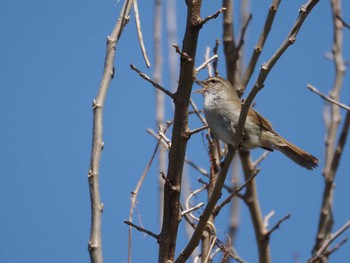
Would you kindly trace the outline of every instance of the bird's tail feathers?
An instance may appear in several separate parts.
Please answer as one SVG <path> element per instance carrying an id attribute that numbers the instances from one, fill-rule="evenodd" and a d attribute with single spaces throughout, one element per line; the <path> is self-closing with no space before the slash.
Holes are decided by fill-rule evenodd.
<path id="1" fill-rule="evenodd" d="M 317 167 L 318 165 L 318 159 L 312 155 L 302 149 L 291 143 L 285 140 L 284 138 L 280 137 L 280 143 L 277 145 L 275 145 L 276 149 L 280 151 L 285 155 L 296 163 L 303 167 L 304 167 L 309 170 L 311 170 Z"/>

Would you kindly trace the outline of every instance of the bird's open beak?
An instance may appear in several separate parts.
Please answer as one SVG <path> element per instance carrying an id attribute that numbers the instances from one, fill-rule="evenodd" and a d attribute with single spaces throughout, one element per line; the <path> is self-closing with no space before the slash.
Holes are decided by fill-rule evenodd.
<path id="1" fill-rule="evenodd" d="M 206 83 L 203 81 L 197 80 L 197 78 L 194 82 L 202 87 L 202 89 L 199 89 L 192 92 L 193 93 L 204 93 L 204 92 L 206 89 Z"/>
<path id="2" fill-rule="evenodd" d="M 203 88 L 201 89 L 199 89 L 192 92 L 193 93 L 202 93 L 206 90 Z"/>

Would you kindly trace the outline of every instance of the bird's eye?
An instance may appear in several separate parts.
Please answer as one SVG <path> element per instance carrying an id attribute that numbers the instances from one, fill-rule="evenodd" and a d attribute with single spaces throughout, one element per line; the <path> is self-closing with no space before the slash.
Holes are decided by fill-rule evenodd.
<path id="1" fill-rule="evenodd" d="M 213 83 L 217 83 L 217 80 L 215 79 L 211 79 L 210 82 Z"/>

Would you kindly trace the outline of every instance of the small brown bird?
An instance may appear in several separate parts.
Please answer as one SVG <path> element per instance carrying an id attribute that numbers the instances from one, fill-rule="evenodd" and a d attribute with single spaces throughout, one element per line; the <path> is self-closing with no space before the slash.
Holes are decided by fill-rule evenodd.
<path id="1" fill-rule="evenodd" d="M 220 77 L 211 77 L 203 81 L 196 81 L 203 88 L 195 92 L 203 93 L 204 99 L 204 111 L 209 128 L 217 138 L 229 145 L 233 145 L 233 139 L 242 106 L 239 98 L 236 92 L 228 81 Z M 305 168 L 311 170 L 318 166 L 318 159 L 295 145 L 289 142 L 273 130 L 271 123 L 256 111 L 250 107 L 245 125 L 241 146 L 247 149 L 259 147 L 271 151 L 275 149 L 279 150 L 285 155 L 296 163 Z"/>

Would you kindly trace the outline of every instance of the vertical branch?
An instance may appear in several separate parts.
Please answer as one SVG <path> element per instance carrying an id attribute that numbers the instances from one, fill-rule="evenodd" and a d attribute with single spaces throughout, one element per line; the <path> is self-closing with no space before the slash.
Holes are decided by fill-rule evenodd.
<path id="1" fill-rule="evenodd" d="M 111 34 L 107 40 L 107 44 L 105 61 L 103 75 L 100 85 L 99 91 L 97 96 L 93 103 L 93 134 L 91 156 L 88 176 L 89 180 L 89 184 L 91 204 L 91 212 L 92 210 L 91 221 L 90 238 L 88 247 L 90 255 L 91 262 L 96 263 L 103 263 L 102 247 L 101 218 L 102 210 L 103 206 L 100 199 L 99 186 L 99 169 L 103 144 L 102 136 L 103 128 L 103 109 L 110 82 L 114 75 L 114 62 L 116 50 L 116 45 L 120 37 L 127 22 L 132 5 L 132 1 L 126 0 L 121 11 L 119 18 Z"/>
<path id="2" fill-rule="evenodd" d="M 221 191 L 225 181 L 227 173 L 233 158 L 237 149 L 237 145 L 230 148 L 229 149 L 224 161 L 215 185 L 207 205 L 204 210 L 196 227 L 191 239 L 185 248 L 180 254 L 178 258 L 176 259 L 175 263 L 183 263 L 187 261 L 193 251 L 198 245 L 200 239 L 210 217 L 214 208 L 216 203 L 221 195 Z M 242 123 L 239 123 L 238 126 L 239 128 Z M 235 135 L 235 137 L 241 137 L 236 135 Z"/>
<path id="3" fill-rule="evenodd" d="M 166 23 L 167 27 L 168 45 L 169 47 L 178 42 L 177 39 L 177 31 L 176 24 L 177 26 L 176 15 L 176 6 L 177 0 L 170 0 L 166 1 Z M 171 91 L 175 91 L 175 85 L 177 84 L 178 68 L 178 58 L 176 53 L 171 49 L 170 48 L 168 54 L 169 62 L 170 80 L 170 84 L 169 86 Z"/>
<path id="4" fill-rule="evenodd" d="M 313 251 L 317 251 L 322 245 L 327 237 L 331 233 L 334 221 L 332 210 L 333 204 L 334 182 L 338 165 L 335 165 L 335 158 L 339 149 L 335 148 L 336 142 L 336 138 L 341 118 L 339 111 L 339 107 L 332 103 L 329 105 L 330 109 L 330 119 L 328 124 L 326 120 L 325 159 L 325 166 L 323 172 L 325 182 L 325 186 L 323 196 L 315 245 L 314 246 Z M 340 92 L 342 87 L 344 74 L 345 74 L 345 68 L 342 51 L 343 39 L 343 24 L 337 17 L 341 16 L 341 0 L 331 0 L 332 15 L 333 21 L 333 52 L 335 71 L 335 78 L 333 88 L 330 93 L 330 97 L 339 102 Z"/>
<path id="5" fill-rule="evenodd" d="M 162 65 L 163 65 L 161 40 L 162 34 L 162 0 L 155 0 L 154 23 L 154 51 L 155 55 L 154 76 L 154 80 L 158 83 L 162 83 Z M 164 94 L 160 90 L 156 89 L 156 119 L 157 127 L 164 124 Z M 164 184 L 164 180 L 159 175 L 158 179 L 159 197 L 159 220 L 160 226 L 162 221 L 163 200 Z M 159 171 L 164 172 L 166 168 L 166 150 L 164 146 L 160 144 L 158 155 L 158 163 Z"/>
<path id="6" fill-rule="evenodd" d="M 230 205 L 229 212 L 229 222 L 228 237 L 227 244 L 235 245 L 234 244 L 237 230 L 239 226 L 240 220 L 240 203 L 239 198 L 235 197 L 233 197 Z M 240 171 L 239 160 L 237 156 L 233 159 L 232 166 L 232 173 L 231 180 L 234 184 L 235 185 L 239 185 L 240 178 Z"/>
<path id="7" fill-rule="evenodd" d="M 233 0 L 223 0 L 223 7 L 227 9 L 223 13 L 223 41 L 224 51 L 226 62 L 226 70 L 227 80 L 231 83 L 233 87 L 235 87 L 236 79 L 236 71 L 237 63 L 236 59 L 235 54 L 237 54 L 236 49 L 234 33 L 233 6 Z"/>
<path id="8" fill-rule="evenodd" d="M 220 158 L 221 160 L 220 153 L 220 142 L 218 139 L 210 140 L 210 136 L 209 133 L 207 137 L 209 146 L 210 172 L 209 179 L 209 184 L 207 188 L 208 197 L 208 201 L 209 201 L 213 193 L 215 187 L 217 183 L 218 178 L 220 175 Z M 211 250 L 211 243 L 214 223 L 214 219 L 215 219 L 213 214 L 211 214 L 208 219 L 208 222 L 205 227 L 201 239 L 202 244 L 201 249 L 201 262 L 208 262 L 206 258 L 210 254 Z"/>
<path id="9" fill-rule="evenodd" d="M 226 66 L 226 72 L 227 80 L 229 80 L 233 87 L 237 87 L 236 84 L 241 81 L 239 79 L 242 71 L 242 67 L 243 62 L 239 58 L 238 49 L 235 43 L 233 10 L 233 0 L 223 0 L 223 7 L 226 7 L 226 11 L 224 11 L 223 36 L 224 50 Z M 233 238 L 236 231 L 238 220 L 238 201 L 236 197 L 232 199 L 230 212 L 232 215 L 230 222 L 230 239 L 228 243 L 232 243 Z M 243 25 L 245 20 L 249 17 L 248 5 L 247 1 L 243 1 L 241 4 L 241 24 Z M 236 178 L 238 178 L 238 174 L 236 172 Z M 237 169 L 234 170 L 237 171 Z"/>
<path id="10" fill-rule="evenodd" d="M 259 261 L 266 263 L 271 262 L 269 239 L 265 237 L 267 232 L 263 222 L 263 218 L 259 203 L 259 199 L 257 193 L 257 187 L 256 180 L 253 179 L 250 184 L 246 185 L 246 191 L 243 197 L 243 199 L 249 210 L 253 224 L 256 241 L 258 247 Z M 250 155 L 248 151 L 240 151 L 240 157 L 242 161 L 242 164 L 245 180 L 248 180 L 252 174 L 256 172 L 254 168 L 250 159 Z"/>
<path id="11" fill-rule="evenodd" d="M 187 59 L 184 55 L 181 58 L 180 72 L 178 88 L 174 97 L 175 108 L 174 119 L 174 124 L 172 134 L 172 146 L 169 153 L 169 161 L 166 181 L 164 191 L 164 199 L 163 220 L 161 232 L 159 236 L 159 262 L 169 262 L 174 260 L 178 227 L 180 216 L 179 212 L 180 208 L 180 197 L 182 174 L 187 144 L 189 138 L 188 117 L 188 110 L 193 80 L 193 75 L 196 51 L 199 31 L 202 25 L 200 15 L 201 1 L 186 1 L 187 5 L 187 21 L 184 39 L 183 40 L 182 54 L 187 54 Z"/>
<path id="12" fill-rule="evenodd" d="M 272 0 L 272 4 L 270 6 L 268 14 L 266 18 L 265 23 L 257 44 L 256 45 L 249 61 L 248 67 L 247 68 L 244 73 L 242 80 L 241 87 L 240 86 L 241 93 L 243 93 L 256 67 L 256 64 L 259 58 L 267 38 L 270 31 L 279 5 L 281 0 Z"/>

